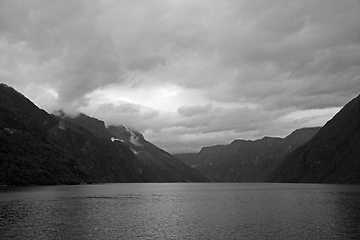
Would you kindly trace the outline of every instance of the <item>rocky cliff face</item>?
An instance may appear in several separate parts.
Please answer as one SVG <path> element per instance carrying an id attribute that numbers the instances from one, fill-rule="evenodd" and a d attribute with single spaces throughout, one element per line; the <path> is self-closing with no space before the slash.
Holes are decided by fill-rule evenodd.
<path id="1" fill-rule="evenodd" d="M 81 114 L 75 118 L 65 117 L 63 113 L 58 116 L 51 115 L 36 106 L 28 99 L 9 86 L 1 83 L 0 88 L 0 184 L 13 185 L 44 184 L 67 184 L 90 183 L 121 182 L 146 182 L 201 181 L 206 180 L 200 174 L 176 159 L 172 159 L 171 155 L 156 147 L 157 152 L 148 150 L 147 155 L 155 162 L 150 164 L 138 156 L 139 146 L 135 142 L 142 142 L 147 146 L 155 146 L 145 140 L 140 133 L 131 132 L 123 133 L 128 137 L 130 145 L 125 141 L 116 140 L 121 134 L 116 135 L 106 128 L 103 121 Z M 168 157 L 168 161 L 161 168 L 155 163 L 164 161 L 157 156 L 158 152 Z"/>
<path id="2" fill-rule="evenodd" d="M 271 176 L 270 180 L 276 182 L 305 182 L 328 183 L 360 183 L 360 95 L 348 103 L 329 121 L 325 125 L 311 140 L 288 155 L 284 161 Z"/>
<path id="3" fill-rule="evenodd" d="M 187 155 L 191 157 L 185 160 L 187 163 L 214 182 L 261 182 L 266 181 L 272 172 L 284 159 L 286 155 L 296 148 L 310 139 L 321 128 L 303 128 L 295 131 L 285 138 L 281 138 L 265 137 L 261 139 L 253 141 L 245 140 L 235 140 L 229 145 L 205 147 L 196 155 Z"/>

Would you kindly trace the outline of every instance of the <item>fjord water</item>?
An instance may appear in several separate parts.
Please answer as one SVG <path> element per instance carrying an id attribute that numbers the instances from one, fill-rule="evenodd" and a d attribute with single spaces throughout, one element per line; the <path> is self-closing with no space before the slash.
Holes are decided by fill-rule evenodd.
<path id="1" fill-rule="evenodd" d="M 59 186 L 13 187 L 0 187 L 0 239 L 306 239 L 360 239 L 360 185 L 288 184 L 240 183 L 135 183 L 133 184 L 119 184 Z"/>

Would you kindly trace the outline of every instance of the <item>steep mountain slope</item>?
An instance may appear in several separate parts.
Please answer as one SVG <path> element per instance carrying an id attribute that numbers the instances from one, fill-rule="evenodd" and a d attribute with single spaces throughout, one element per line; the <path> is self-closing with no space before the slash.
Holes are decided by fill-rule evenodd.
<path id="1" fill-rule="evenodd" d="M 266 180 L 273 171 L 283 160 L 287 154 L 297 147 L 306 142 L 320 129 L 318 128 L 303 128 L 295 131 L 285 138 L 279 138 L 265 137 L 261 139 L 253 141 L 241 140 L 234 140 L 231 144 L 222 146 L 220 145 L 209 147 L 205 147 L 191 159 L 185 160 L 194 168 L 211 180 L 217 182 L 261 182 Z"/>
<path id="2" fill-rule="evenodd" d="M 138 162 L 139 171 L 143 180 L 141 181 L 150 182 L 195 182 L 208 181 L 207 179 L 195 170 L 191 168 L 160 148 L 145 140 L 142 134 L 129 128 L 122 126 L 111 126 L 106 128 L 104 122 L 95 118 L 90 117 L 84 114 L 80 114 L 74 118 L 65 117 L 64 121 L 80 126 L 90 131 L 95 135 L 105 141 L 112 142 L 113 145 L 120 145 L 127 146 L 136 157 Z"/>
<path id="3" fill-rule="evenodd" d="M 55 126 L 59 121 L 38 108 L 22 95 L 10 87 L 4 84 L 0 84 L 0 184 L 36 184 L 45 183 L 49 184 L 64 183 L 75 183 L 81 181 L 79 174 L 74 166 L 78 166 L 76 160 L 64 152 L 49 140 L 46 131 Z M 53 158 L 53 162 L 48 160 Z"/>
<path id="4" fill-rule="evenodd" d="M 202 181 L 206 179 L 192 169 L 171 156 L 171 155 L 160 149 L 155 153 L 151 151 L 147 153 L 154 163 L 150 164 L 142 158 L 138 157 L 134 149 L 127 146 L 125 141 L 114 141 L 114 134 L 107 130 L 103 121 L 81 114 L 74 118 L 66 117 L 62 114 L 59 116 L 51 115 L 40 109 L 24 96 L 5 84 L 0 84 L 0 184 L 13 185 L 44 184 L 65 184 L 115 182 L 153 182 L 160 181 L 164 182 L 183 181 Z M 160 165 L 156 164 L 159 153 L 167 156 L 168 161 L 160 160 Z M 150 146 L 154 146 L 142 138 L 143 142 Z M 166 165 L 166 169 L 163 168 L 161 164 Z M 150 154 L 158 154 L 153 156 Z"/>
<path id="5" fill-rule="evenodd" d="M 139 162 L 131 150 L 122 143 L 113 144 L 109 138 L 104 138 L 99 135 L 95 134 L 90 130 L 81 126 L 66 118 L 59 119 L 59 126 L 51 129 L 48 133 L 52 141 L 62 148 L 65 152 L 70 154 L 83 165 L 82 171 L 86 173 L 84 177 L 84 182 L 141 182 L 145 180 L 141 174 L 141 167 Z M 100 121 L 96 119 L 93 121 Z"/>
<path id="6" fill-rule="evenodd" d="M 107 129 L 112 135 L 112 141 L 118 141 L 122 142 L 131 149 L 142 164 L 143 164 L 144 168 L 143 174 L 153 181 L 176 181 L 197 182 L 210 181 L 194 169 L 193 169 L 170 154 L 151 143 L 146 140 L 145 139 L 142 134 L 132 129 L 122 126 L 111 126 Z"/>
<path id="7" fill-rule="evenodd" d="M 29 184 L 63 184 L 87 182 L 127 182 L 142 181 L 138 168 L 138 162 L 131 150 L 124 145 L 119 143 L 117 148 L 111 141 L 104 142 L 89 131 L 55 116 L 51 115 L 40 109 L 24 96 L 5 84 L 0 84 L 0 184 L 16 185 Z"/>
<path id="8" fill-rule="evenodd" d="M 173 154 L 173 156 L 177 158 L 183 162 L 190 166 L 192 166 L 194 160 L 197 154 L 198 153 L 180 153 L 176 154 Z"/>
<path id="9" fill-rule="evenodd" d="M 325 125 L 311 140 L 287 156 L 283 163 L 273 173 L 270 180 L 276 182 L 306 182 L 329 183 L 360 183 L 360 95 L 347 104 L 329 121 Z"/>

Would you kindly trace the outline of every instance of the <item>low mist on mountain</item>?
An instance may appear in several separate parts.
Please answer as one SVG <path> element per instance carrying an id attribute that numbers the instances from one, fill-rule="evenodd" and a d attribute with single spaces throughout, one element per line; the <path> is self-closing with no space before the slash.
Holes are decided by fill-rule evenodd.
<path id="1" fill-rule="evenodd" d="M 49 114 L 35 105 L 23 95 L 5 84 L 0 84 L 0 184 L 5 185 L 55 184 L 103 183 L 108 182 L 199 182 L 209 181 L 196 171 L 158 147 L 145 140 L 141 134 L 123 126 L 113 126 L 106 128 L 103 121 L 81 114 L 75 117 L 69 117 L 60 111 L 55 115 Z"/>

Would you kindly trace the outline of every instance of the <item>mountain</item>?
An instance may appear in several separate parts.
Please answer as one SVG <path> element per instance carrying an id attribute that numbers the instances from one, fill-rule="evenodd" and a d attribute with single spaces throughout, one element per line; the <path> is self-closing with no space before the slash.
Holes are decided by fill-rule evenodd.
<path id="1" fill-rule="evenodd" d="M 71 184 L 99 182 L 133 182 L 144 181 L 139 171 L 139 163 L 132 151 L 122 144 L 118 143 L 116 147 L 111 141 L 104 141 L 87 130 L 61 118 L 47 113 L 40 109 L 24 96 L 9 86 L 1 83 L 0 88 L 0 184 L 13 185 L 44 184 Z"/>
<path id="2" fill-rule="evenodd" d="M 59 111 L 58 116 L 49 114 L 45 111 L 39 108 L 23 95 L 5 84 L 0 84 L 0 185 L 58 184 L 100 183 L 111 182 L 162 182 L 185 181 L 207 181 L 204 177 L 177 159 L 170 157 L 166 160 L 160 159 L 158 165 L 154 156 L 151 164 L 141 158 L 123 141 L 114 141 L 115 135 L 106 128 L 103 121 L 81 114 L 73 118 L 67 117 Z M 163 155 L 172 156 L 158 148 Z M 142 138 L 146 144 L 153 145 L 148 142 Z"/>
<path id="3" fill-rule="evenodd" d="M 45 182 L 50 184 L 79 182 L 81 180 L 73 166 L 77 166 L 77 161 L 49 141 L 47 136 L 46 131 L 57 125 L 58 121 L 45 112 L 38 108 L 21 94 L 4 84 L 0 84 L 0 184 L 35 184 Z M 47 159 L 55 159 L 51 163 Z"/>
<path id="4" fill-rule="evenodd" d="M 90 117 L 84 114 L 80 114 L 74 118 L 66 117 L 65 120 L 86 129 L 99 138 L 112 143 L 114 145 L 122 145 L 127 147 L 135 156 L 138 162 L 139 171 L 141 174 L 143 181 L 148 182 L 203 182 L 208 180 L 197 171 L 191 168 L 187 165 L 177 159 L 170 154 L 151 143 L 146 140 L 142 134 L 134 130 L 124 126 L 109 126 L 107 129 L 104 122 L 95 118 Z"/>
<path id="5" fill-rule="evenodd" d="M 151 143 L 146 140 L 145 139 L 142 134 L 132 129 L 122 126 L 109 126 L 108 131 L 114 136 L 111 138 L 113 142 L 120 141 L 130 148 L 143 165 L 143 174 L 152 181 L 158 182 L 167 181 L 174 181 L 201 182 L 210 181 L 202 175 L 196 170 L 174 157 L 170 154 Z"/>
<path id="6" fill-rule="evenodd" d="M 184 159 L 184 161 L 214 182 L 262 182 L 266 181 L 275 168 L 281 164 L 287 154 L 313 137 L 320 128 L 317 127 L 313 128 L 305 128 L 296 130 L 285 138 L 266 137 L 254 141 L 246 140 L 236 140 L 228 145 L 219 145 L 202 148 L 198 154 L 180 155 L 177 157 Z"/>
<path id="7" fill-rule="evenodd" d="M 188 165 L 191 166 L 193 165 L 193 162 L 197 154 L 198 153 L 177 153 L 179 154 L 174 154 L 172 155 Z"/>
<path id="8" fill-rule="evenodd" d="M 312 139 L 288 155 L 284 161 L 274 172 L 270 177 L 270 181 L 277 182 L 301 182 L 324 183 L 360 183 L 360 95 L 348 103 L 329 121 L 321 129 Z"/>

